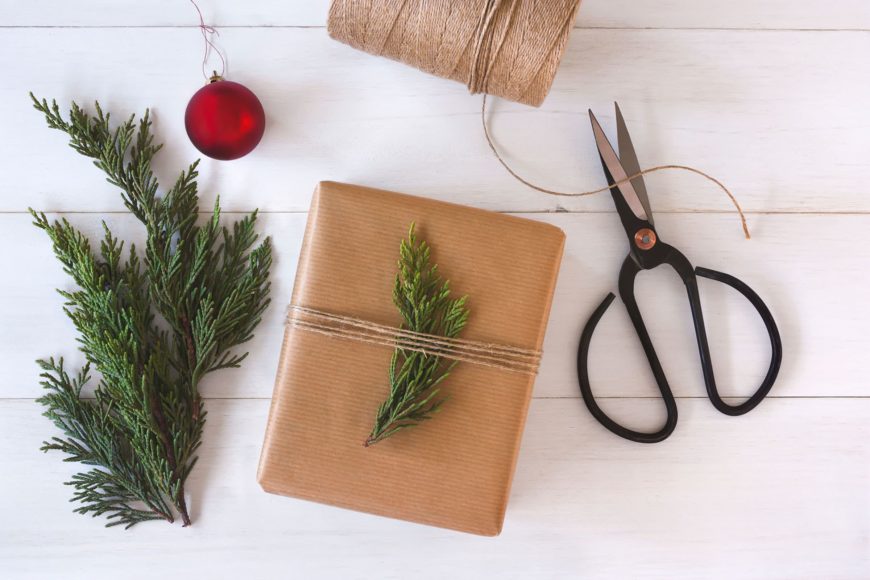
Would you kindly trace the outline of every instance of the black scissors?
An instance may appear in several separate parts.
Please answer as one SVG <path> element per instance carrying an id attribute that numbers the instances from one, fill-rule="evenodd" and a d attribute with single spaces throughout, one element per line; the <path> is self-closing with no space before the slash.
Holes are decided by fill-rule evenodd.
<path id="1" fill-rule="evenodd" d="M 638 432 L 619 425 L 604 413 L 594 399 L 589 382 L 587 360 L 591 338 L 597 324 L 615 297 L 613 293 L 609 293 L 587 322 L 580 339 L 577 362 L 580 388 L 587 407 L 594 417 L 610 431 L 629 440 L 644 443 L 655 443 L 665 440 L 676 427 L 678 413 L 675 400 L 646 328 L 635 298 L 634 285 L 637 273 L 666 264 L 674 269 L 685 284 L 691 309 L 707 394 L 715 408 L 726 415 L 742 415 L 755 408 L 769 392 L 779 372 L 782 355 L 781 339 L 775 322 L 768 308 L 756 293 L 744 283 L 730 275 L 700 267 L 694 268 L 682 253 L 661 241 L 655 229 L 643 178 L 621 111 L 616 104 L 616 114 L 619 157 L 590 109 L 589 113 L 598 150 L 616 208 L 628 238 L 629 252 L 619 274 L 618 291 L 639 337 L 667 410 L 667 421 L 659 431 L 648 433 Z M 749 399 L 738 405 L 725 404 L 718 392 L 714 376 L 700 301 L 696 275 L 727 284 L 747 298 L 761 316 L 770 338 L 772 357 L 768 371 L 761 385 Z"/>

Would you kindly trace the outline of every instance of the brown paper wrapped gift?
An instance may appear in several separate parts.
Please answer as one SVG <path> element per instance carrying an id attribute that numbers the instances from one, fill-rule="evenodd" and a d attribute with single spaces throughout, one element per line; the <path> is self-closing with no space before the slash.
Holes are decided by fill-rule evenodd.
<path id="1" fill-rule="evenodd" d="M 534 379 L 534 375 L 460 362 L 442 385 L 447 400 L 434 418 L 367 448 L 362 446 L 372 427 L 377 409 L 389 393 L 388 373 L 392 349 L 287 326 L 258 474 L 259 481 L 265 491 L 381 515 L 484 535 L 500 533 Z M 398 327 L 401 319 L 391 299 L 399 245 L 413 221 L 420 238 L 432 245 L 432 259 L 457 295 L 467 294 L 470 319 L 462 338 L 537 350 L 541 349 L 564 242 L 564 233 L 554 226 L 521 218 L 389 192 L 325 181 L 319 185 L 312 201 L 292 299 L 294 305 Z"/>

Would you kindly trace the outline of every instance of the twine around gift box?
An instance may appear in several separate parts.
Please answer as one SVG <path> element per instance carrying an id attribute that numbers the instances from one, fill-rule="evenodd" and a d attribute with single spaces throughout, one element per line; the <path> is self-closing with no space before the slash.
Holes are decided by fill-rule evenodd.
<path id="1" fill-rule="evenodd" d="M 528 349 L 507 345 L 453 338 L 417 332 L 376 323 L 371 321 L 291 304 L 287 310 L 286 322 L 289 327 L 322 335 L 375 345 L 398 348 L 407 351 L 419 352 L 426 355 L 508 371 L 534 375 L 537 371 L 542 354 L 540 350 Z"/>

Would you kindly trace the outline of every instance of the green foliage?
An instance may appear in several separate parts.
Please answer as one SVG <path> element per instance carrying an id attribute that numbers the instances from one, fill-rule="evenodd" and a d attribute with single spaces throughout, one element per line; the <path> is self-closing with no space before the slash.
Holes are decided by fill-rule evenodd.
<path id="1" fill-rule="evenodd" d="M 142 254 L 132 244 L 128 251 L 103 223 L 104 238 L 95 252 L 88 239 L 65 220 L 50 222 L 44 214 L 30 210 L 36 226 L 46 232 L 58 258 L 78 289 L 59 292 L 66 300 L 64 310 L 79 333 L 79 345 L 88 362 L 73 379 L 59 360 L 39 361 L 45 393 L 38 401 L 63 435 L 45 442 L 42 451 L 62 451 L 68 460 L 91 467 L 68 482 L 75 490 L 72 500 L 82 504 L 75 512 L 107 516 L 109 524 L 129 527 L 145 520 L 162 519 L 172 522 L 177 514 L 187 526 L 190 522 L 183 486 L 196 461 L 206 415 L 197 385 L 206 374 L 219 369 L 239 366 L 244 357 L 233 349 L 249 340 L 269 302 L 270 239 L 256 246 L 256 211 L 227 228 L 219 225 L 220 209 L 217 202 L 206 222 L 198 226 L 197 163 L 192 164 L 161 197 L 151 164 L 161 145 L 154 145 L 148 111 L 137 123 L 132 116 L 113 129 L 98 103 L 93 116 L 73 103 L 67 122 L 56 104 L 32 97 L 36 109 L 45 115 L 48 126 L 68 134 L 71 147 L 89 159 L 106 174 L 108 182 L 120 188 L 124 204 L 145 227 L 146 241 Z M 101 374 L 92 399 L 81 396 L 92 365 Z"/>
<path id="2" fill-rule="evenodd" d="M 417 239 L 412 223 L 408 236 L 400 245 L 399 271 L 394 282 L 393 300 L 403 319 L 402 328 L 415 332 L 452 338 L 457 337 L 467 323 L 469 312 L 466 306 L 467 296 L 451 299 L 449 282 L 438 277 L 437 265 L 430 265 L 430 248 L 426 242 Z M 390 370 L 390 394 L 378 410 L 375 424 L 364 446 L 370 446 L 404 429 L 431 418 L 443 404 L 445 398 L 439 398 L 440 384 L 448 377 L 456 362 L 449 362 L 435 355 L 397 348 L 393 353 Z"/>

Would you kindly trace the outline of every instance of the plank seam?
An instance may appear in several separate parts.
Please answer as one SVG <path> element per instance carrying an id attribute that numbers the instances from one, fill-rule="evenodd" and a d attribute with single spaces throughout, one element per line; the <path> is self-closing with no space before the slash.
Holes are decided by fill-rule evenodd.
<path id="1" fill-rule="evenodd" d="M 810 395 L 776 396 L 768 395 L 764 400 L 870 400 L 870 395 Z M 212 397 L 204 396 L 203 399 L 207 401 L 270 401 L 272 397 Z M 661 400 L 661 396 L 596 396 L 596 400 Z M 580 396 L 533 396 L 532 400 L 581 400 Z M 20 401 L 35 402 L 38 397 L 0 397 L 0 405 L 4 402 Z M 699 395 L 697 396 L 674 396 L 679 400 L 706 400 L 707 396 Z M 723 400 L 742 400 L 747 397 L 733 396 L 723 396 Z M 83 397 L 84 400 L 94 400 L 93 397 Z"/>
<path id="2" fill-rule="evenodd" d="M 745 215 L 767 216 L 790 215 L 824 216 L 865 216 L 870 215 L 870 210 L 744 210 Z M 518 214 L 588 214 L 592 215 L 615 214 L 615 210 L 576 210 L 559 207 L 554 209 L 512 210 L 491 210 L 499 213 L 511 215 Z M 54 210 L 48 209 L 38 211 L 50 215 L 133 215 L 127 210 Z M 656 215 L 666 214 L 681 215 L 703 214 L 720 215 L 731 215 L 736 213 L 732 210 L 676 209 L 678 210 L 655 210 Z M 271 210 L 257 209 L 258 215 L 272 214 L 277 215 L 284 215 L 307 214 L 308 210 L 297 209 L 285 210 Z M 221 209 L 221 215 L 247 215 L 255 210 L 229 210 Z M 0 216 L 7 215 L 30 215 L 27 210 L 0 210 Z M 212 211 L 199 211 L 199 215 L 212 215 Z"/>
<path id="3" fill-rule="evenodd" d="M 870 32 L 870 28 L 793 28 L 711 27 L 695 26 L 679 27 L 627 27 L 587 25 L 583 26 L 575 26 L 574 30 L 634 31 L 669 31 L 673 32 L 688 31 L 721 32 L 749 32 L 772 33 L 782 32 L 795 33 L 863 33 Z M 85 29 L 89 30 L 98 29 L 197 29 L 196 25 L 172 25 L 168 24 L 150 25 L 31 25 L 0 25 L 0 30 L 41 29 Z M 323 25 L 272 25 L 254 24 L 246 25 L 214 24 L 219 29 L 280 29 L 323 30 L 327 27 Z"/>

